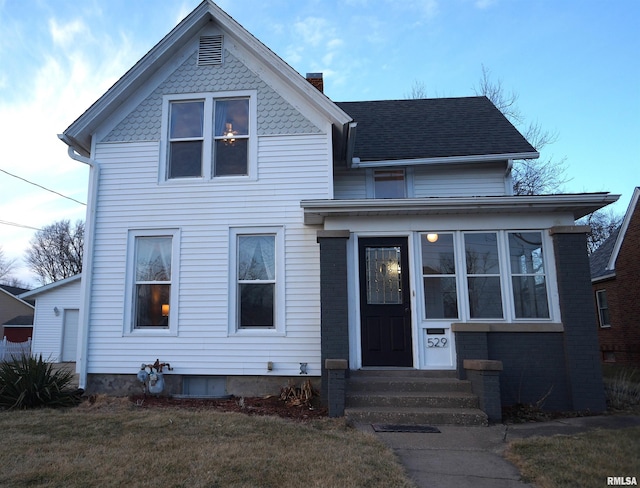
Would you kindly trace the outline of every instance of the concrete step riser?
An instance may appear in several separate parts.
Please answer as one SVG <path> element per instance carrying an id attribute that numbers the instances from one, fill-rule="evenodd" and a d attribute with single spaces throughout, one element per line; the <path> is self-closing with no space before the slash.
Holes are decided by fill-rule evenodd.
<path id="1" fill-rule="evenodd" d="M 359 411 L 354 411 L 348 408 L 344 413 L 353 422 L 372 423 L 422 425 L 463 425 L 484 426 L 488 425 L 486 416 L 479 411 L 478 413 L 454 412 L 414 412 L 392 411 L 385 412 Z"/>
<path id="2" fill-rule="evenodd" d="M 435 381 L 408 379 L 400 378 L 393 380 L 382 378 L 377 378 L 357 379 L 353 378 L 348 381 L 348 387 L 347 391 L 352 392 L 422 392 L 426 393 L 431 392 L 471 392 L 471 386 L 470 382 L 457 380 L 436 382 Z"/>
<path id="3" fill-rule="evenodd" d="M 400 396 L 396 395 L 392 396 L 378 395 L 348 395 L 346 401 L 347 407 L 383 407 L 406 408 L 479 408 L 479 403 L 477 397 L 473 396 L 458 397 L 452 396 Z"/>
<path id="4" fill-rule="evenodd" d="M 389 370 L 354 370 L 350 371 L 350 377 L 354 378 L 365 377 L 381 377 L 381 376 L 390 378 L 397 377 L 429 378 L 443 378 L 456 379 L 457 375 L 455 370 L 417 370 L 395 369 L 391 369 Z"/>

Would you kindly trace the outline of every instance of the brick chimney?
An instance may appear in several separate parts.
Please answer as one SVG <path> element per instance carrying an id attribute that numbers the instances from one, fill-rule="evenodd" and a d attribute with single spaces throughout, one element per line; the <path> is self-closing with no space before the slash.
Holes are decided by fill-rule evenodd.
<path id="1" fill-rule="evenodd" d="M 306 76 L 307 81 L 308 81 L 316 88 L 321 92 L 323 92 L 323 74 L 321 73 L 307 73 Z"/>

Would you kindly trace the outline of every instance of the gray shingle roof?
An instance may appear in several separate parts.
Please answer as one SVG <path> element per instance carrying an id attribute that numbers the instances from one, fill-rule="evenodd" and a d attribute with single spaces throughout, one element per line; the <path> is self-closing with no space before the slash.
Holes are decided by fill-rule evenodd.
<path id="1" fill-rule="evenodd" d="M 485 96 L 477 97 L 367 101 L 359 102 L 337 102 L 338 106 L 357 122 L 357 129 L 354 156 L 366 161 L 489 155 L 496 154 L 529 153 L 536 151 L 493 104 Z"/>
<path id="2" fill-rule="evenodd" d="M 8 326 L 13 326 L 24 325 L 28 326 L 33 324 L 34 315 L 19 315 L 7 321 L 1 325 Z"/>
<path id="3" fill-rule="evenodd" d="M 610 236 L 589 256 L 591 277 L 592 280 L 610 274 L 613 270 L 606 270 L 606 267 L 611 257 L 620 229 L 620 226 L 610 234 Z"/>

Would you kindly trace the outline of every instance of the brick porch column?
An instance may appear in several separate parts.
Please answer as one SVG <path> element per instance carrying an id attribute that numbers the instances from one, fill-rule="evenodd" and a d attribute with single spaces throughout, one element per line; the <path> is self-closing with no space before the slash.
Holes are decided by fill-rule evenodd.
<path id="1" fill-rule="evenodd" d="M 317 241 L 320 246 L 320 283 L 321 305 L 321 354 L 322 374 L 321 397 L 323 404 L 328 404 L 328 374 L 325 365 L 326 359 L 343 359 L 349 362 L 347 271 L 347 241 L 350 236 L 349 231 L 322 231 L 317 232 Z"/>
<path id="2" fill-rule="evenodd" d="M 594 300 L 591 285 L 589 262 L 586 247 L 586 235 L 591 229 L 587 226 L 560 226 L 549 229 L 553 239 L 561 316 L 564 329 L 564 343 L 567 378 L 574 410 L 589 410 L 593 412 L 603 412 L 606 408 L 594 308 Z"/>

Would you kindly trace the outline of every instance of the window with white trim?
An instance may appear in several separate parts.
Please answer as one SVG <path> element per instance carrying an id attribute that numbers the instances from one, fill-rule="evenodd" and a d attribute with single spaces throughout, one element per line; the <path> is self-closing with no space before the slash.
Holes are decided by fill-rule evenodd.
<path id="1" fill-rule="evenodd" d="M 601 328 L 607 328 L 611 327 L 606 290 L 596 290 L 596 302 L 598 311 L 599 323 Z"/>
<path id="2" fill-rule="evenodd" d="M 482 319 L 489 318 L 500 319 L 504 317 L 502 301 L 501 280 L 501 272 L 498 245 L 498 234 L 494 232 L 464 233 L 464 242 L 466 271 L 469 306 L 469 315 L 471 319 Z"/>
<path id="3" fill-rule="evenodd" d="M 458 305 L 456 279 L 456 268 L 454 246 L 454 235 L 450 233 L 439 234 L 435 233 L 428 233 L 421 236 L 422 268 L 425 307 L 424 312 L 426 319 L 458 318 Z"/>
<path id="4" fill-rule="evenodd" d="M 549 318 L 549 309 L 541 232 L 509 232 L 508 239 L 512 288 L 512 295 L 514 303 L 515 318 Z"/>
<path id="5" fill-rule="evenodd" d="M 234 278 L 230 301 L 232 324 L 232 332 L 252 330 L 273 331 L 283 331 L 284 295 L 283 263 L 284 257 L 282 228 L 238 228 L 231 230 L 232 248 L 232 258 L 230 262 L 233 267 L 231 274 Z"/>
<path id="6" fill-rule="evenodd" d="M 374 191 L 374 195 L 376 199 L 391 198 L 406 198 L 406 192 L 405 169 L 382 169 L 373 171 Z"/>
<path id="7" fill-rule="evenodd" d="M 434 230 L 420 233 L 420 264 L 422 268 L 423 320 L 457 319 L 464 320 L 550 320 L 551 309 L 546 257 L 544 251 L 544 233 L 538 230 L 514 232 L 516 231 L 438 232 Z"/>
<path id="8" fill-rule="evenodd" d="M 129 233 L 128 255 L 129 269 L 129 277 L 127 281 L 127 294 L 129 298 L 125 307 L 125 333 L 132 333 L 139 331 L 176 331 L 177 286 L 176 282 L 177 270 L 177 253 L 176 249 L 178 230 L 153 231 L 149 230 L 134 230 Z"/>
<path id="9" fill-rule="evenodd" d="M 224 177 L 246 177 L 255 172 L 255 137 L 251 136 L 255 122 L 255 94 L 251 92 L 229 92 L 225 93 L 165 96 L 163 108 L 165 124 L 163 131 L 166 137 L 166 142 L 163 146 L 163 180 L 207 180 Z"/>

